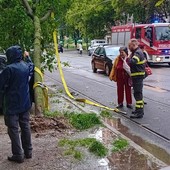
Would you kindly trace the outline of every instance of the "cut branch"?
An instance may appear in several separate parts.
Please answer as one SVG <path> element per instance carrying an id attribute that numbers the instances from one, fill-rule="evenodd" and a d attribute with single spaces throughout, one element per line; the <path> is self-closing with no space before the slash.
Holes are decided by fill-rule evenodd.
<path id="1" fill-rule="evenodd" d="M 26 10 L 28 16 L 31 17 L 32 20 L 34 18 L 33 11 L 30 6 L 27 0 L 22 0 L 24 6 Z"/>
<path id="2" fill-rule="evenodd" d="M 40 20 L 40 22 L 44 22 L 45 21 L 50 17 L 52 10 L 51 9 L 49 10 L 48 11 Z"/>

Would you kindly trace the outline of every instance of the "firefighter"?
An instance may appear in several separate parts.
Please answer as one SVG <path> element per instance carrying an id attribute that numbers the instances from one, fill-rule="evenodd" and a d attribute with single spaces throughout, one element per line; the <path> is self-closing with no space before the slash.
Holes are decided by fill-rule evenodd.
<path id="1" fill-rule="evenodd" d="M 133 111 L 131 116 L 129 117 L 132 118 L 142 118 L 144 114 L 144 109 L 143 92 L 143 81 L 145 77 L 145 66 L 146 61 L 144 55 L 142 51 L 139 47 L 139 43 L 138 43 L 137 39 L 131 39 L 129 42 L 129 50 L 133 53 L 131 53 L 129 61 L 131 69 L 131 74 L 133 86 L 134 92 L 134 97 L 136 101 L 135 110 L 136 111 Z"/>

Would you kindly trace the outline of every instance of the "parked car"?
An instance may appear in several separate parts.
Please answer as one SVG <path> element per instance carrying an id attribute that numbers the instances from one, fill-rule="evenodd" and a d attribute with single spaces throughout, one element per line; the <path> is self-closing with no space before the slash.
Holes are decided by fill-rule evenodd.
<path id="1" fill-rule="evenodd" d="M 98 46 L 106 45 L 106 40 L 102 39 L 94 39 L 96 40 L 92 40 L 91 43 L 91 44 L 88 48 L 88 54 L 90 57 Z"/>
<path id="2" fill-rule="evenodd" d="M 106 46 L 100 47 L 102 46 L 98 47 L 97 47 L 92 56 L 92 62 L 91 60 L 92 68 L 93 72 L 96 73 L 98 68 L 99 69 L 105 71 L 105 72 L 108 77 L 112 68 L 112 61 L 113 63 L 115 59 L 119 54 L 119 48 L 121 47 L 115 46 Z"/>

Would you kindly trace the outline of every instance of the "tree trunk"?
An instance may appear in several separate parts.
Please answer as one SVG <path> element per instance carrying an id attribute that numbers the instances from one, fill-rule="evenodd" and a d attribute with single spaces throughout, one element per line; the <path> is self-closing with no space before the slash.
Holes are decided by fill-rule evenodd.
<path id="1" fill-rule="evenodd" d="M 33 58 L 35 66 L 36 67 L 40 69 L 41 71 L 41 30 L 40 19 L 36 16 L 35 15 L 33 20 L 34 24 L 34 29 L 35 27 L 34 34 L 34 51 Z M 38 87 L 36 87 L 34 91 L 35 103 L 35 112 L 36 116 L 42 116 L 44 108 L 44 98 L 42 88 Z M 43 81 L 40 75 L 36 72 L 34 74 L 34 82 L 41 82 Z"/>

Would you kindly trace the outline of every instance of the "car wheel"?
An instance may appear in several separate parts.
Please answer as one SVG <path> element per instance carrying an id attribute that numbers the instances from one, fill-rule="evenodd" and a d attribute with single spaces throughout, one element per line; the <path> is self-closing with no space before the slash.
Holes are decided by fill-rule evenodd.
<path id="1" fill-rule="evenodd" d="M 91 52 L 89 51 L 88 50 L 88 55 L 91 56 Z"/>
<path id="2" fill-rule="evenodd" d="M 96 63 L 92 62 L 92 67 L 93 73 L 96 73 L 97 72 L 97 68 L 95 68 L 95 64 Z"/>
<path id="3" fill-rule="evenodd" d="M 110 69 L 108 65 L 106 65 L 105 68 L 105 72 L 108 77 L 110 74 Z"/>

